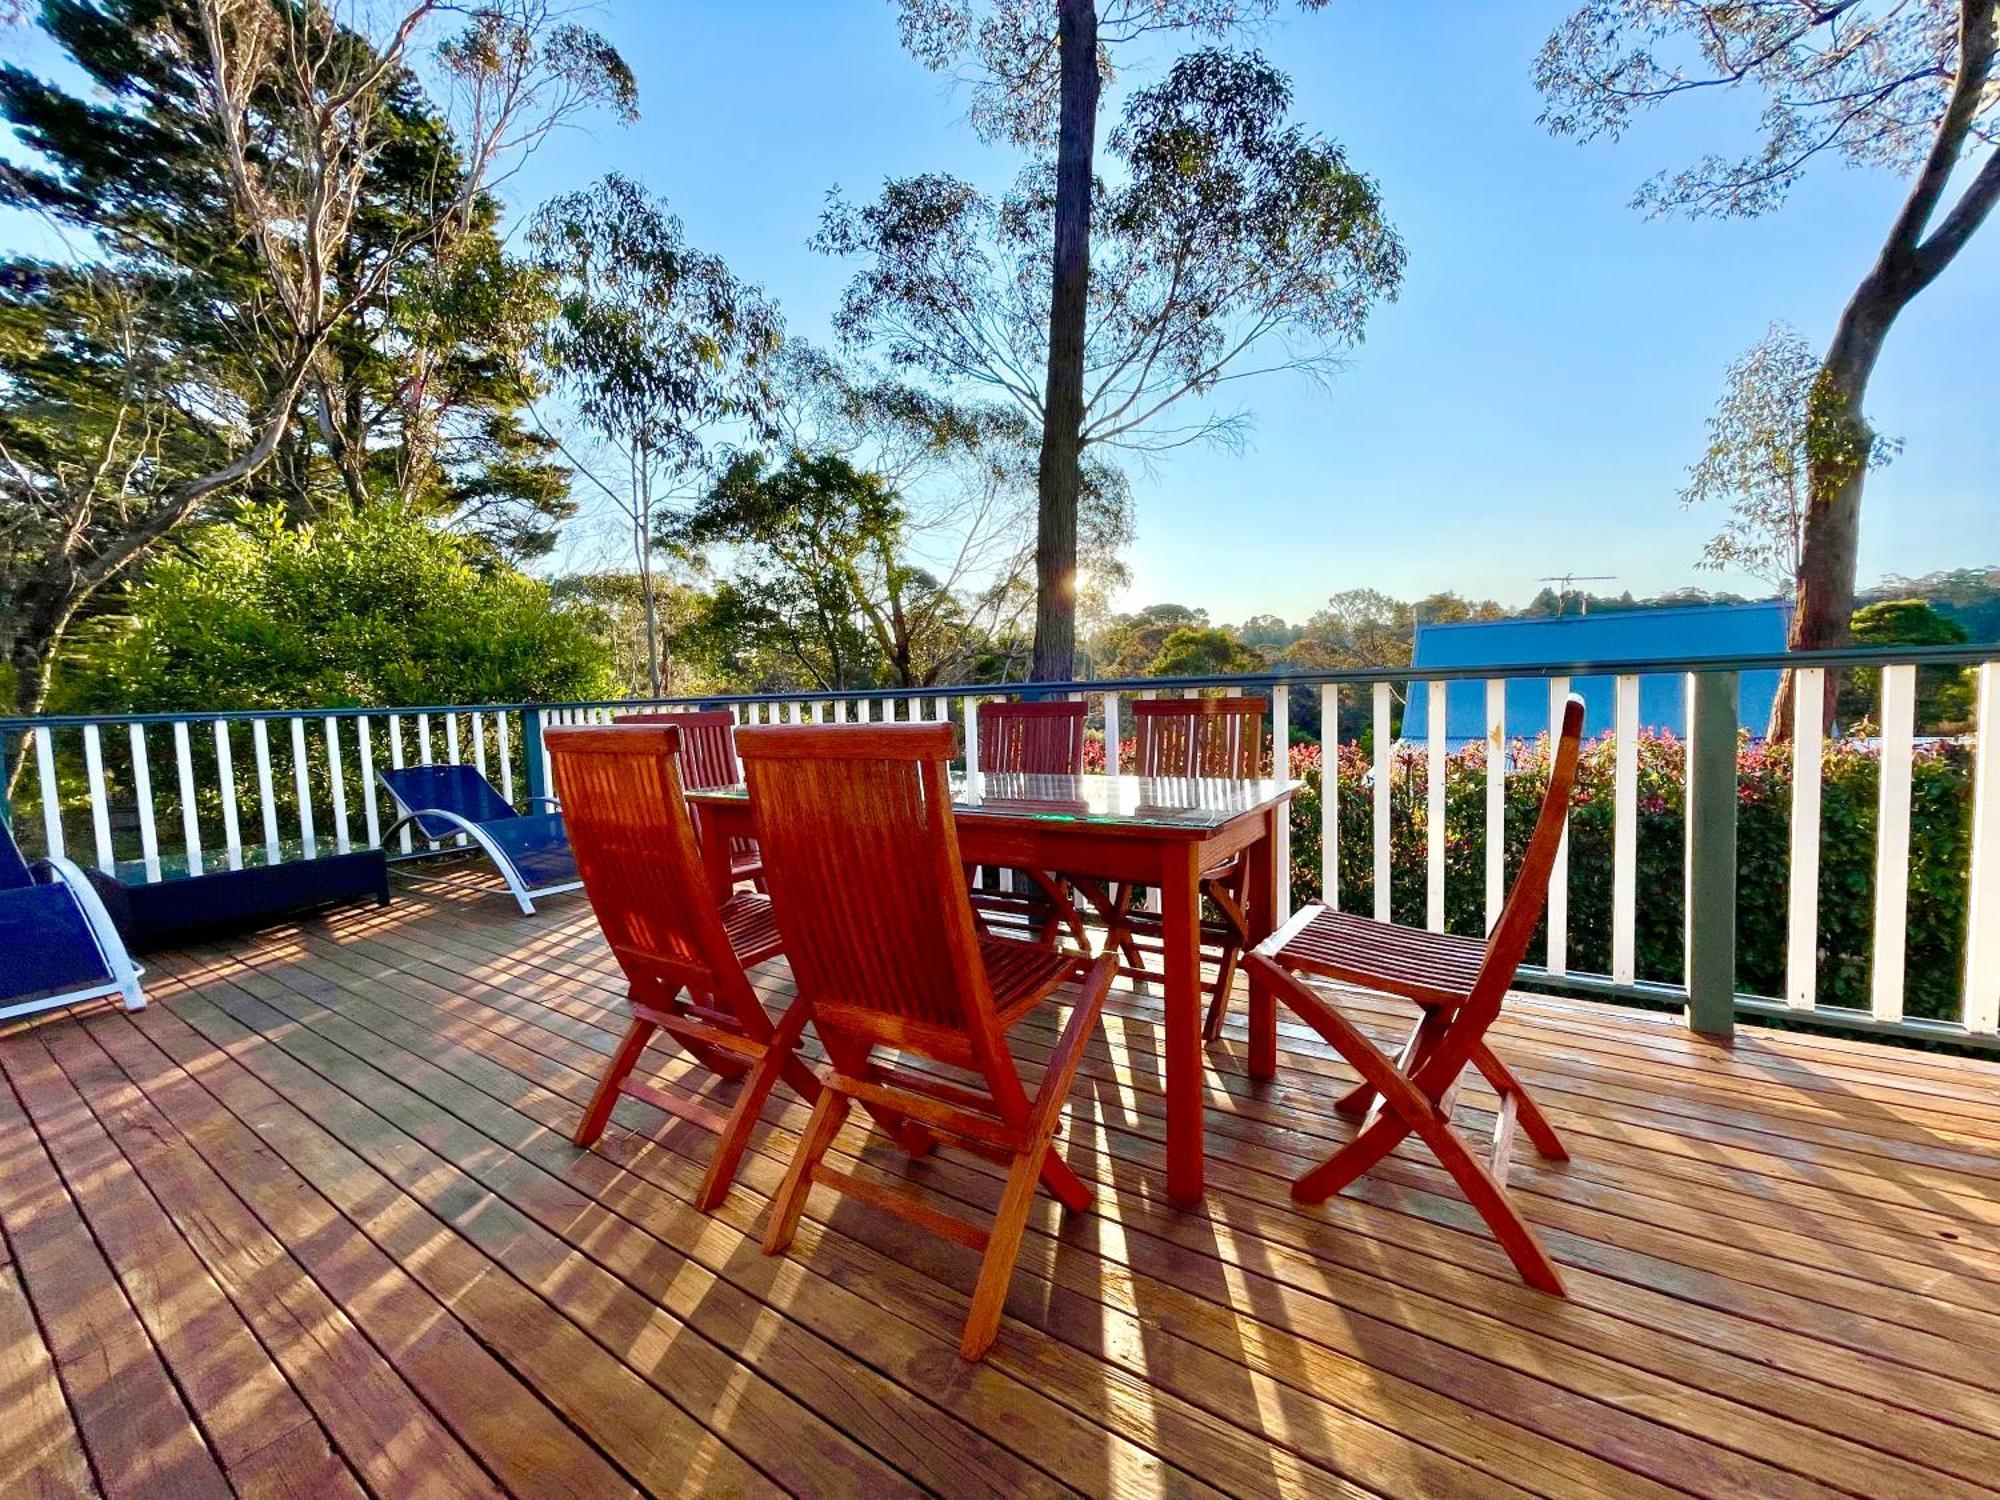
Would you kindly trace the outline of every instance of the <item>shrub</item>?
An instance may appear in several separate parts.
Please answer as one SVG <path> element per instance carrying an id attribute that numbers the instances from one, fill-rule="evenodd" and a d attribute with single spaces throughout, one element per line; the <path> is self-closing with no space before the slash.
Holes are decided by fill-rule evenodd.
<path id="1" fill-rule="evenodd" d="M 1906 993 L 1907 1014 L 1942 1019 L 1958 1016 L 1964 951 L 1971 809 L 1971 760 L 1964 745 L 1939 743 L 1919 746 L 1914 760 Z M 1869 743 L 1837 740 L 1823 754 L 1817 1002 L 1866 1009 L 1869 993 L 1879 755 Z M 1750 994 L 1781 995 L 1785 976 L 1792 760 L 1789 746 L 1746 742 L 1739 756 L 1737 988 Z M 1669 734 L 1645 734 L 1638 753 L 1636 966 L 1639 979 L 1678 983 L 1683 971 L 1684 746 Z M 1608 735 L 1584 746 L 1570 821 L 1568 968 L 1603 973 L 1610 968 L 1614 746 Z M 1448 931 L 1477 937 L 1485 932 L 1485 745 L 1481 741 L 1446 757 L 1445 919 Z M 1391 913 L 1397 921 L 1421 926 L 1426 919 L 1427 758 L 1421 746 L 1398 745 L 1391 756 Z M 1360 746 L 1340 746 L 1338 823 L 1340 904 L 1346 910 L 1373 913 L 1372 764 Z M 1292 773 L 1304 783 L 1293 804 L 1291 876 L 1295 903 L 1319 897 L 1321 871 L 1322 747 L 1292 746 Z M 1506 785 L 1506 869 L 1510 880 L 1521 859 L 1548 776 L 1548 740 L 1514 742 Z M 1545 959 L 1545 932 L 1538 932 L 1528 960 Z"/>

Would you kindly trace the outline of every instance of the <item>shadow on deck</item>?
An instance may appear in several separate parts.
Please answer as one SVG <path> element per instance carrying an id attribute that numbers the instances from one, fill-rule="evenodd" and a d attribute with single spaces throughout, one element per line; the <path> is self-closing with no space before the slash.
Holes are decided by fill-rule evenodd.
<path id="1" fill-rule="evenodd" d="M 994 1352 L 978 1366 L 954 1354 L 976 1257 L 830 1192 L 815 1194 L 790 1259 L 762 1257 L 756 1236 L 806 1112 L 781 1088 L 726 1205 L 711 1218 L 689 1208 L 712 1138 L 628 1098 L 597 1152 L 577 1153 L 566 1137 L 622 1025 L 619 980 L 581 896 L 555 899 L 535 918 L 463 880 L 400 894 L 397 903 L 150 961 L 150 1010 L 43 1017 L 0 1032 L 0 1361 L 8 1420 L 0 1436 L 0 1494 L 244 1494 L 997 1493 L 1952 1495 L 2000 1486 L 2000 1066 L 1747 1026 L 1729 1051 L 1693 1039 L 1671 1018 L 1607 1006 L 1523 997 L 1494 1036 L 1575 1152 L 1564 1167 L 1521 1154 L 1512 1186 L 1570 1281 L 1567 1302 L 1528 1291 L 1429 1158 L 1407 1146 L 1340 1200 L 1301 1210 L 1288 1182 L 1352 1129 L 1330 1110 L 1347 1074 L 1307 1032 L 1286 1026 L 1278 1082 L 1249 1085 L 1239 1030 L 1209 1050 L 1209 1196 L 1200 1212 L 1164 1200 L 1157 997 L 1120 990 L 1075 1089 L 1064 1140 L 1099 1207 L 1065 1224 L 1040 1200 Z M 963 1154 L 912 1166 L 863 1124 L 837 1142 L 849 1169 L 905 1176 L 990 1212 L 999 1169 Z M 1031 1063 L 1054 1043 L 1054 1012 L 1014 1033 Z M 1380 1030 L 1402 1020 L 1390 1003 L 1349 999 Z M 676 1089 L 681 1065 L 657 1049 L 644 1067 Z M 787 985 L 782 962 L 759 972 L 774 1001 Z M 1493 1100 L 1469 1084 L 1459 1110 L 1478 1116 Z"/>

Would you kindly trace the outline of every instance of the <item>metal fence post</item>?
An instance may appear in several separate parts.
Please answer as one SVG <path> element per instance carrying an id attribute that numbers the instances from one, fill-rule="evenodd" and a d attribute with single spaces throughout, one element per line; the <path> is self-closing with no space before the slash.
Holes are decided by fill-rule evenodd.
<path id="1" fill-rule="evenodd" d="M 1685 967 L 1688 1025 L 1697 1033 L 1725 1040 L 1732 1032 L 1735 1007 L 1738 747 L 1737 726 L 1738 677 L 1734 672 L 1696 672 L 1689 677 L 1689 735 L 1687 751 L 1685 899 Z"/>
<path id="2" fill-rule="evenodd" d="M 539 708 L 527 708 L 522 711 L 522 746 L 525 764 L 527 797 L 532 808 L 534 799 L 548 796 L 545 774 L 545 757 L 543 739 L 543 714 Z"/>

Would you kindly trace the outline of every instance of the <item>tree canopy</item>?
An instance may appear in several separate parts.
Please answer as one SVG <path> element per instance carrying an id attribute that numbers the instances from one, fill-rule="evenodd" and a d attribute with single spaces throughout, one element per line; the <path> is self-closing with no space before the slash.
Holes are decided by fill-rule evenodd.
<path id="1" fill-rule="evenodd" d="M 609 650 L 588 614 L 558 607 L 546 585 L 481 555 L 477 544 L 409 514 L 381 507 L 297 526 L 276 508 L 263 508 L 203 529 L 182 551 L 156 560 L 130 594 L 124 613 L 93 625 L 58 691 L 65 711 L 183 711 L 578 700 L 602 696 L 612 688 Z"/>

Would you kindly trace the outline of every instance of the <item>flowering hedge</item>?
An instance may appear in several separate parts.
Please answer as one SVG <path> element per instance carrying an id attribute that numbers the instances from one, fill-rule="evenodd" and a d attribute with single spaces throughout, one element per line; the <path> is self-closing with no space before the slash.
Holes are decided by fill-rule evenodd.
<path id="1" fill-rule="evenodd" d="M 1908 1015 L 1955 1020 L 1960 1010 L 1969 868 L 1972 758 L 1964 744 L 1919 745 L 1914 758 L 1905 1007 Z M 1846 741 L 1826 744 L 1823 759 L 1817 998 L 1820 1004 L 1868 1008 L 1879 758 L 1872 745 Z M 1781 996 L 1785 979 L 1792 762 L 1790 746 L 1746 742 L 1739 756 L 1737 989 L 1747 993 Z M 1638 754 L 1636 965 L 1641 980 L 1679 983 L 1683 965 L 1684 745 L 1670 734 L 1641 736 Z M 1607 735 L 1584 746 L 1570 823 L 1568 967 L 1601 974 L 1610 968 L 1614 745 Z M 1484 933 L 1486 748 L 1480 741 L 1446 759 L 1446 923 L 1450 931 L 1476 936 Z M 1420 926 L 1426 918 L 1427 758 L 1422 746 L 1398 745 L 1391 758 L 1391 911 L 1396 920 Z M 1339 894 L 1344 910 L 1373 912 L 1372 764 L 1360 745 L 1342 743 L 1339 770 Z M 1291 748 L 1292 774 L 1304 783 L 1293 804 L 1292 881 L 1295 902 L 1318 898 L 1321 880 L 1322 746 L 1298 743 Z M 1547 739 L 1515 742 L 1506 787 L 1507 871 L 1517 869 L 1548 777 Z M 1093 770 L 1102 767 L 1101 746 L 1093 739 L 1086 750 Z M 1538 933 L 1529 961 L 1546 956 Z"/>

